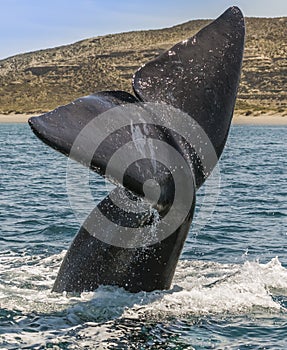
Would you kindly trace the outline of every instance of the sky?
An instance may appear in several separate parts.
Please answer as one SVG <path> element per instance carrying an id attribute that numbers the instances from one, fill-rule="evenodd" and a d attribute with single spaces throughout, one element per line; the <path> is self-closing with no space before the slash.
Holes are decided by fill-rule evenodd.
<path id="1" fill-rule="evenodd" d="M 68 44 L 84 39 L 101 35 L 135 30 L 165 28 L 194 19 L 201 19 L 205 18 L 212 19 L 220 15 L 228 7 L 234 5 L 240 7 L 245 16 L 260 17 L 274 17 L 287 16 L 287 0 L 235 0 L 231 1 L 226 0 L 121 0 L 42 0 L 0 0 L 0 59 L 16 54 Z"/>

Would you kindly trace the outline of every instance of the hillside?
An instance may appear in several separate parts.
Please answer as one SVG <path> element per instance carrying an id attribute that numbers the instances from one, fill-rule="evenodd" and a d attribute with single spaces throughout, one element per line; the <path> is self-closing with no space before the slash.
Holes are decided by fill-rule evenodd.
<path id="1" fill-rule="evenodd" d="M 130 32 L 87 39 L 70 45 L 18 55 L 0 61 L 0 113 L 36 113 L 50 110 L 61 104 L 65 104 L 78 97 L 92 93 L 96 91 L 110 89 L 122 89 L 131 92 L 131 79 L 133 74 L 138 67 L 156 56 L 177 42 L 189 37 L 210 22 L 207 20 L 195 20 L 171 28 L 156 30 Z M 287 114 L 286 70 L 287 66 L 287 45 L 286 41 L 287 33 L 287 17 L 281 18 L 246 18 L 247 35 L 242 76 L 236 110 L 246 114 L 272 111 Z"/>

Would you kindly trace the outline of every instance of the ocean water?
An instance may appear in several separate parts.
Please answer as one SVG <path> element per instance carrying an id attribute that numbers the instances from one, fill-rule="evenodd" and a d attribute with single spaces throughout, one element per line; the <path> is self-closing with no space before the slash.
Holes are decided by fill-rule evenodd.
<path id="1" fill-rule="evenodd" d="M 107 286 L 98 288 L 96 291 L 79 295 L 50 293 L 61 262 L 70 243 L 80 225 L 70 206 L 66 190 L 66 175 L 67 159 L 40 142 L 25 124 L 0 124 L 0 336 L 0 349 L 287 349 L 287 127 L 233 126 L 219 167 L 220 181 L 219 195 L 214 209 L 211 213 L 214 185 L 211 180 L 199 191 L 197 212 L 170 290 L 132 294 L 120 288 Z M 104 181 L 97 175 L 91 173 L 91 184 L 95 201 L 102 199 L 107 190 Z"/>

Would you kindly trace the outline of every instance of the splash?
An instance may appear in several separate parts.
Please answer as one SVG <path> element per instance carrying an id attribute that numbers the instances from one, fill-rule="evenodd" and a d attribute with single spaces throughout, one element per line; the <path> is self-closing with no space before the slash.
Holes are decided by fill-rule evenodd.
<path id="1" fill-rule="evenodd" d="M 120 328 L 138 327 L 141 322 L 157 322 L 171 319 L 222 316 L 232 316 L 260 312 L 270 312 L 279 314 L 286 311 L 278 296 L 287 296 L 287 271 L 276 257 L 266 264 L 253 261 L 240 264 L 222 264 L 204 261 L 179 261 L 172 288 L 166 291 L 143 292 L 132 294 L 121 288 L 106 286 L 102 286 L 93 292 L 74 295 L 65 293 L 59 294 L 50 292 L 59 266 L 65 254 L 64 250 L 62 253 L 48 257 L 38 256 L 30 256 L 24 253 L 20 256 L 6 251 L 0 258 L 0 315 L 1 321 L 0 346 L 8 348 L 21 344 L 35 348 L 52 344 L 60 349 L 76 340 L 77 344 L 93 346 L 106 342 L 111 345 L 111 339 L 120 338 Z"/>

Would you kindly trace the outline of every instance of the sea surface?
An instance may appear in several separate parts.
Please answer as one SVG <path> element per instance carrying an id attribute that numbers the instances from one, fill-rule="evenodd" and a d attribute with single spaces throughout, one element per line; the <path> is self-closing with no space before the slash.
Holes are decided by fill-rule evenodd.
<path id="1" fill-rule="evenodd" d="M 218 168 L 220 179 L 216 191 L 210 181 L 199 191 L 197 212 L 170 290 L 132 294 L 120 288 L 107 286 L 81 295 L 50 293 L 59 267 L 68 247 L 80 226 L 80 222 L 71 208 L 66 189 L 67 158 L 51 149 L 36 138 L 26 124 L 0 124 L 0 349 L 235 349 L 287 349 L 287 127 L 247 126 L 233 126 Z M 108 191 L 102 177 L 92 174 L 90 182 L 95 201 L 101 200 Z M 211 210 L 215 192 L 220 191 L 215 208 Z"/>

